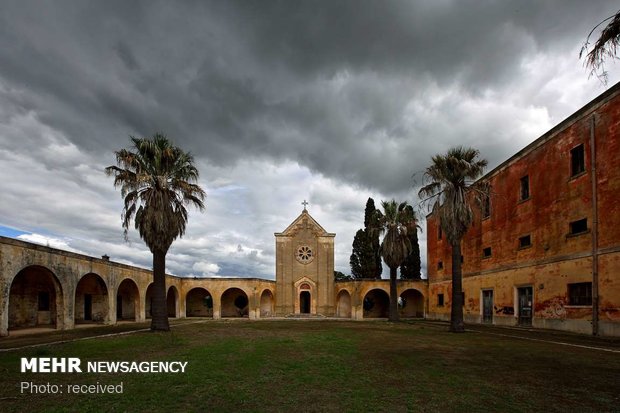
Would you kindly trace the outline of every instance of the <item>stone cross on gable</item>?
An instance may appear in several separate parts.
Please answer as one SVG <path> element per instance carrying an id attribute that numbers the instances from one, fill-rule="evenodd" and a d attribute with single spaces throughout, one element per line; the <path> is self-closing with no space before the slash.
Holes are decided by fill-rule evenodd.
<path id="1" fill-rule="evenodd" d="M 305 200 L 301 203 L 304 207 L 304 211 L 306 211 L 306 207 L 308 204 L 309 203 Z"/>

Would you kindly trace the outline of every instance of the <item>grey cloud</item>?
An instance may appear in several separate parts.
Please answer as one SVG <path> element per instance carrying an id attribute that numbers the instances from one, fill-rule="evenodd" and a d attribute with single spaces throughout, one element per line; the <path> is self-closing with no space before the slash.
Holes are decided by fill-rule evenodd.
<path id="1" fill-rule="evenodd" d="M 418 161 L 416 148 L 430 127 L 403 122 L 404 109 L 411 100 L 426 103 L 433 91 L 429 83 L 457 91 L 459 100 L 479 96 L 490 88 L 500 90 L 522 80 L 522 60 L 540 51 L 566 50 L 577 44 L 603 10 L 615 7 L 612 2 L 601 3 L 598 9 L 582 2 L 520 2 L 516 4 L 496 1 L 436 2 L 381 2 L 361 1 L 317 2 L 273 2 L 144 3 L 98 2 L 66 3 L 67 7 L 25 3 L 8 4 L 2 27 L 4 57 L 0 59 L 2 78 L 28 91 L 25 105 L 36 111 L 43 122 L 64 132 L 72 142 L 94 153 L 108 152 L 126 144 L 128 134 L 148 135 L 158 130 L 166 131 L 183 146 L 221 166 L 243 157 L 297 160 L 316 172 L 386 191 L 402 189 L 409 183 L 399 172 Z M 344 73 L 341 90 L 335 87 Z M 451 106 L 443 105 L 440 109 L 449 112 Z M 447 112 L 444 123 L 453 120 Z M 480 125 L 480 134 L 490 133 Z"/>
<path id="2" fill-rule="evenodd" d="M 142 242 L 132 233 L 132 244 L 123 244 L 120 226 L 121 198 L 101 169 L 114 162 L 113 151 L 128 145 L 128 134 L 146 136 L 161 130 L 195 155 L 208 196 L 206 214 L 192 213 L 186 236 L 173 244 L 168 269 L 180 274 L 192 274 L 194 264 L 211 272 L 217 266 L 219 275 L 272 275 L 274 257 L 273 232 L 282 231 L 299 212 L 301 199 L 309 199 L 311 210 L 328 231 L 337 232 L 337 269 L 347 272 L 352 235 L 360 227 L 366 198 L 416 201 L 416 187 L 431 156 L 459 143 L 478 147 L 493 167 L 601 92 L 596 82 L 589 81 L 575 54 L 591 27 L 618 9 L 616 2 L 546 1 L 490 1 L 385 2 L 359 1 L 94 2 L 4 2 L 0 16 L 0 163 L 3 180 L 0 184 L 0 224 L 70 240 L 73 248 L 97 255 L 104 249 L 119 259 L 150 267 L 150 258 Z"/>

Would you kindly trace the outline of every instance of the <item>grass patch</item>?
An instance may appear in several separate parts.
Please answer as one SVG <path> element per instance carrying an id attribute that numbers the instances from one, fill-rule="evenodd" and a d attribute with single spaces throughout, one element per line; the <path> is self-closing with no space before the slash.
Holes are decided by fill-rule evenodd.
<path id="1" fill-rule="evenodd" d="M 219 412 L 260 411 L 505 411 L 618 411 L 620 404 L 620 354 L 477 333 L 451 334 L 443 326 L 420 322 L 407 323 L 308 321 L 223 322 L 180 325 L 170 333 L 143 333 L 38 347 L 0 354 L 0 410 L 4 412 L 44 411 L 215 411 Z M 20 357 L 79 357 L 83 361 L 185 361 L 189 362 L 186 374 L 19 374 Z M 123 394 L 20 394 L 21 381 L 31 381 L 37 384 L 117 384 L 123 382 Z"/>

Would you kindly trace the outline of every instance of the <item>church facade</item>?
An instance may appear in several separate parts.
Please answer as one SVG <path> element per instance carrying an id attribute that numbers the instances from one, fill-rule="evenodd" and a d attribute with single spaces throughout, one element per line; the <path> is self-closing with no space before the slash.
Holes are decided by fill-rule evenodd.
<path id="1" fill-rule="evenodd" d="M 303 212 L 282 232 L 275 233 L 276 254 L 275 281 L 258 278 L 188 278 L 166 275 L 168 316 L 172 318 L 202 317 L 215 319 L 237 317 L 256 319 L 280 317 L 334 317 L 357 320 L 387 317 L 389 305 L 389 280 L 361 280 L 340 282 L 334 281 L 334 248 L 335 234 L 327 232 L 309 213 L 304 206 Z M 151 317 L 152 287 L 152 271 L 111 261 L 107 256 L 97 258 L 0 236 L 0 336 L 10 335 L 11 330 L 28 328 L 45 329 L 70 329 L 83 324 L 115 324 L 121 322 L 144 322 Z M 427 310 L 427 284 L 425 280 L 412 281 L 399 281 L 398 287 L 402 305 L 400 311 L 402 317 L 425 317 Z"/>

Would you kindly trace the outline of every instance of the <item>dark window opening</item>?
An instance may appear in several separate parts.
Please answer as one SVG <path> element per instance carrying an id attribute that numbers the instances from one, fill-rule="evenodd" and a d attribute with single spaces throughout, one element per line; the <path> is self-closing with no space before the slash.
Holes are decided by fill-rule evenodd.
<path id="1" fill-rule="evenodd" d="M 482 210 L 482 218 L 486 218 L 490 217 L 490 195 L 486 193 L 483 197 Z"/>
<path id="2" fill-rule="evenodd" d="M 461 258 L 461 264 L 465 263 L 464 262 L 464 257 L 462 254 L 460 258 Z"/>
<path id="3" fill-rule="evenodd" d="M 520 179 L 520 200 L 525 200 L 529 199 L 530 195 L 529 178 L 528 174 Z"/>
<path id="4" fill-rule="evenodd" d="M 570 150 L 571 166 L 571 177 L 581 173 L 585 171 L 585 166 L 584 145 L 582 144 Z"/>
<path id="5" fill-rule="evenodd" d="M 443 268 L 443 262 L 441 261 L 439 261 L 437 265 L 437 269 L 440 270 L 444 269 Z"/>
<path id="6" fill-rule="evenodd" d="M 569 234 L 577 234 L 587 232 L 588 229 L 587 224 L 587 218 L 586 218 L 571 222 L 569 225 Z"/>
<path id="7" fill-rule="evenodd" d="M 440 306 L 444 306 L 444 294 L 438 294 L 437 299 L 438 297 L 438 301 L 437 305 Z"/>
<path id="8" fill-rule="evenodd" d="M 85 294 L 84 297 L 84 320 L 91 321 L 92 321 L 92 295 L 90 294 Z"/>
<path id="9" fill-rule="evenodd" d="M 569 300 L 569 305 L 573 305 L 592 306 L 592 282 L 585 282 L 583 283 L 568 284 Z"/>
<path id="10" fill-rule="evenodd" d="M 487 258 L 491 257 L 492 253 L 492 251 L 491 247 L 487 247 L 483 249 L 483 258 Z"/>
<path id="11" fill-rule="evenodd" d="M 519 238 L 519 248 L 526 248 L 531 246 L 531 237 L 530 235 L 526 235 Z"/>
<path id="12" fill-rule="evenodd" d="M 38 293 L 38 311 L 50 311 L 50 297 L 49 292 L 45 291 Z"/>

